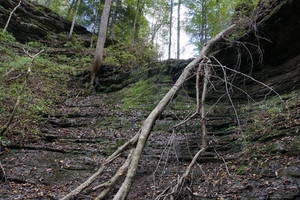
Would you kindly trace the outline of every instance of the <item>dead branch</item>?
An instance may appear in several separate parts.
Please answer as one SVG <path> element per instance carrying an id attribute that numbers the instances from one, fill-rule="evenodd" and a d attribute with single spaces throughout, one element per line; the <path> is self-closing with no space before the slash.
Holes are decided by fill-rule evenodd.
<path id="1" fill-rule="evenodd" d="M 17 98 L 16 102 L 14 106 L 11 114 L 8 121 L 7 122 L 1 130 L 0 135 L 1 136 L 5 135 L 7 131 L 15 116 L 16 111 L 20 103 L 21 96 L 19 95 Z"/>
<path id="2" fill-rule="evenodd" d="M 201 110 L 201 120 L 202 140 L 202 147 L 200 151 L 194 156 L 192 161 L 187 168 L 185 172 L 180 178 L 177 183 L 172 189 L 171 195 L 170 193 L 171 199 L 174 199 L 174 194 L 177 194 L 183 186 L 185 182 L 187 177 L 190 173 L 193 166 L 195 165 L 198 158 L 201 154 L 203 152 L 207 149 L 207 133 L 206 122 L 205 115 L 206 117 L 205 108 L 205 101 L 208 90 L 207 91 L 209 81 L 211 76 L 211 71 L 210 66 L 206 63 L 210 61 L 207 58 L 203 59 L 199 65 L 198 72 L 203 71 L 204 71 L 204 77 L 201 101 L 197 100 L 197 111 L 200 112 Z M 199 99 L 199 79 L 198 77 L 197 84 L 198 84 L 197 89 L 198 97 Z M 199 78 L 199 73 L 197 73 L 197 75 Z"/>
<path id="3" fill-rule="evenodd" d="M 219 154 L 216 149 L 215 147 L 214 150 L 214 151 L 219 158 L 221 158 L 224 164 L 226 171 L 229 177 L 230 176 L 231 176 L 228 166 L 224 157 Z"/>
<path id="4" fill-rule="evenodd" d="M 4 34 L 7 30 L 9 24 L 12 16 L 17 9 L 21 6 L 22 0 L 20 0 L 18 4 L 11 12 L 5 26 L 3 30 L 3 32 Z"/>
<path id="5" fill-rule="evenodd" d="M 200 97 L 200 74 L 203 73 L 203 63 L 201 62 L 198 67 L 196 74 L 196 96 L 197 106 L 196 113 L 200 113 L 201 108 Z"/>
<path id="6" fill-rule="evenodd" d="M 136 144 L 137 141 L 140 133 L 137 133 L 137 134 L 124 144 L 120 147 L 111 155 L 103 162 L 98 170 L 84 182 L 72 191 L 62 198 L 60 199 L 63 200 L 67 200 L 71 199 L 76 196 L 82 191 L 92 184 L 96 179 L 98 177 L 102 174 L 108 164 L 109 164 L 117 158 L 121 153 L 125 151 L 130 147 L 135 144 Z"/>
<path id="7" fill-rule="evenodd" d="M 34 62 L 36 57 L 41 54 L 44 50 L 39 51 L 38 53 L 32 56 L 31 54 L 30 56 L 26 50 L 23 51 L 31 58 L 31 62 L 29 64 L 25 78 L 22 84 L 22 86 L 19 94 L 15 103 L 11 114 L 7 123 L 2 127 L 0 132 L 0 136 L 5 135 L 9 128 L 9 127 L 13 121 L 14 118 L 18 107 L 20 103 L 22 95 L 23 95 L 25 88 L 27 84 L 28 79 L 31 72 L 31 66 Z M 26 64 L 28 64 L 27 62 Z"/>
<path id="8" fill-rule="evenodd" d="M 186 123 L 192 119 L 199 114 L 197 113 L 199 112 L 196 112 L 194 113 L 186 118 L 186 119 L 179 123 L 174 126 L 173 128 L 176 128 Z"/>
<path id="9" fill-rule="evenodd" d="M 174 194 L 175 194 L 181 189 L 184 184 L 186 180 L 188 175 L 189 175 L 192 168 L 196 163 L 196 162 L 198 158 L 207 148 L 205 146 L 204 148 L 202 147 L 196 154 L 193 158 L 193 159 L 187 168 L 184 173 L 180 178 L 177 183 L 173 188 L 171 193 L 167 195 L 170 196 L 174 196 Z"/>
<path id="10" fill-rule="evenodd" d="M 273 88 L 266 84 L 254 78 L 253 77 L 241 72 L 234 69 L 232 69 L 228 67 L 224 66 L 222 64 L 220 65 L 215 65 L 222 68 L 233 72 L 241 75 L 252 80 L 253 81 L 267 88 L 272 92 L 276 94 L 280 100 L 287 110 L 289 110 L 288 106 L 286 104 L 279 93 L 273 89 Z"/>
<path id="11" fill-rule="evenodd" d="M 96 190 L 100 188 L 105 187 L 105 189 L 94 199 L 96 200 L 100 200 L 104 199 L 111 190 L 116 183 L 125 173 L 128 168 L 129 165 L 131 161 L 133 150 L 131 150 L 127 159 L 124 164 L 120 167 L 113 177 L 107 182 L 98 186 L 94 187 L 93 190 Z"/>
<path id="12" fill-rule="evenodd" d="M 229 100 L 231 104 L 235 114 L 239 128 L 241 126 L 240 119 L 239 121 L 238 113 L 233 102 L 232 98 L 230 94 L 230 92 L 228 88 L 228 80 L 226 71 L 221 63 L 216 59 L 215 59 L 220 65 L 222 69 L 224 76 L 224 80 L 226 92 Z"/>
<path id="13" fill-rule="evenodd" d="M 0 181 L 4 181 L 2 180 L 6 181 L 7 180 L 5 171 L 3 166 L 0 160 L 0 169 L 1 169 L 0 173 L 1 171 L 0 175 L 2 176 Z"/>

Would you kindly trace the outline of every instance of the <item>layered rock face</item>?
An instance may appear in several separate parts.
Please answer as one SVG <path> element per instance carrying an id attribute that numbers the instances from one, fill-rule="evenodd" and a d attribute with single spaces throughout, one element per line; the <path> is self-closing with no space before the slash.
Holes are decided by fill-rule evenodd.
<path id="1" fill-rule="evenodd" d="M 16 38 L 19 42 L 38 41 L 42 41 L 47 40 L 47 36 L 53 34 L 62 33 L 66 33 L 70 30 L 71 22 L 61 17 L 49 9 L 41 5 L 38 5 L 27 0 L 23 0 L 21 6 L 16 10 L 11 19 L 10 23 L 8 27 L 8 31 L 12 33 Z M 19 1 L 17 0 L 2 0 L 0 3 L 0 27 L 4 28 L 5 25 L 10 13 L 17 5 Z M 75 25 L 74 29 L 74 33 L 79 34 L 90 34 L 83 26 Z"/>

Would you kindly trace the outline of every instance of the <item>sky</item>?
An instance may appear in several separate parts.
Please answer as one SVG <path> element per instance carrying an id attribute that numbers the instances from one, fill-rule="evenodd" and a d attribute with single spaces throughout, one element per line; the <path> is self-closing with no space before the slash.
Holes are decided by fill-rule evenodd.
<path id="1" fill-rule="evenodd" d="M 187 12 L 187 8 L 186 7 L 182 5 L 181 8 L 181 26 L 180 47 L 180 53 L 181 51 L 180 58 L 182 59 L 186 59 L 194 57 L 198 53 L 196 49 L 196 46 L 194 45 L 190 42 L 191 36 L 190 34 L 189 34 L 185 31 L 184 22 L 188 20 Z M 171 58 L 176 58 L 177 50 L 177 12 L 178 8 L 176 5 L 173 10 L 173 20 L 172 37 Z M 162 59 L 167 59 L 168 57 L 168 45 L 165 40 L 164 43 L 160 41 L 162 47 L 161 51 L 163 52 L 163 56 Z"/>

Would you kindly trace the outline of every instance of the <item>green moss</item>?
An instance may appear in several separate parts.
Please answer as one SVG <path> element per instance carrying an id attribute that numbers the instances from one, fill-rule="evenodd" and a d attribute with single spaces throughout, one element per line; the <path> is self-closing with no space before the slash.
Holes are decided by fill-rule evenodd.
<path id="1" fill-rule="evenodd" d="M 10 62 L 2 63 L 0 63 L 0 73 L 4 73 L 2 72 L 13 69 L 16 70 L 24 70 L 27 64 L 29 64 L 31 61 L 32 60 L 28 57 L 21 56 L 17 56 L 14 61 Z"/>
<path id="2" fill-rule="evenodd" d="M 15 42 L 16 40 L 14 36 L 8 32 L 6 31 L 4 34 L 3 29 L 0 29 L 0 41 L 7 42 Z"/>
<path id="3" fill-rule="evenodd" d="M 244 165 L 239 166 L 236 170 L 236 173 L 240 175 L 246 174 L 249 169 L 249 167 Z"/>
<path id="4" fill-rule="evenodd" d="M 47 46 L 45 44 L 35 41 L 31 42 L 26 43 L 26 45 L 30 47 L 40 48 L 44 48 Z"/>
<path id="5" fill-rule="evenodd" d="M 28 56 L 21 56 L 10 47 L 9 43 L 4 43 L 2 42 L 0 46 L 0 105 L 0 127 L 4 125 L 9 115 L 16 100 L 19 95 L 21 95 L 21 101 L 16 113 L 13 126 L 15 126 L 13 132 L 26 135 L 35 134 L 39 134 L 39 127 L 43 119 L 41 114 L 49 112 L 54 104 L 62 101 L 69 96 L 70 92 L 68 84 L 70 74 L 75 74 L 77 70 L 83 70 L 83 69 L 57 62 L 55 57 L 48 57 L 45 52 L 38 56 L 33 64 Z M 15 42 L 15 46 L 27 48 L 35 52 L 39 51 L 41 45 L 38 43 L 32 43 L 24 45 Z M 31 69 L 31 72 L 26 84 L 23 85 L 29 65 Z M 8 139 L 10 139 L 12 129 L 7 135 Z M 22 96 L 21 91 L 24 86 L 24 91 Z M 61 57 L 58 59 L 66 59 Z"/>
<path id="6" fill-rule="evenodd" d="M 164 82 L 164 80 L 171 80 L 167 77 L 161 76 L 156 76 L 145 80 L 141 80 L 134 84 L 123 92 L 121 101 L 122 103 L 122 108 L 126 110 L 135 109 L 140 109 L 151 110 L 158 103 L 168 90 L 169 86 L 164 84 L 160 84 L 160 82 Z"/>

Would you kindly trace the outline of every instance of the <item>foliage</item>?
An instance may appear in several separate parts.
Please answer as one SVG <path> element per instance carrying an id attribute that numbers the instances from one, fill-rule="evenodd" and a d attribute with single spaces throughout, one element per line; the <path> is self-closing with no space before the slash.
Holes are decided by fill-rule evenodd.
<path id="1" fill-rule="evenodd" d="M 157 59 L 157 53 L 151 45 L 142 43 L 141 42 L 133 45 L 129 43 L 119 43 L 105 48 L 105 57 L 104 62 L 109 65 L 121 66 L 127 68 L 137 66 L 142 66 L 145 64 Z"/>
<path id="2" fill-rule="evenodd" d="M 240 0 L 187 0 L 184 2 L 188 9 L 189 22 L 186 26 L 187 32 L 191 33 L 193 37 L 192 36 L 191 42 L 201 49 L 204 43 L 205 43 L 211 38 L 230 24 L 233 19 L 238 20 L 238 19 L 248 17 L 246 18 L 254 19 L 256 13 L 256 9 L 259 2 L 259 0 L 250 0 L 248 1 Z"/>
<path id="3" fill-rule="evenodd" d="M 112 5 L 108 30 L 108 34 L 110 38 L 121 43 L 133 44 L 138 43 L 150 43 L 154 44 L 155 38 L 160 37 L 166 38 L 168 29 L 167 28 L 169 15 L 168 11 L 170 6 L 167 0 L 128 0 L 124 1 L 114 1 Z M 77 23 L 78 23 L 84 26 L 93 33 L 97 34 L 99 27 L 99 23 L 101 15 L 103 9 L 104 1 L 85 0 L 81 2 L 78 12 Z M 75 9 L 76 0 L 64 0 L 60 1 L 56 0 L 49 1 L 37 0 L 35 2 L 42 4 L 70 20 L 71 19 Z M 70 47 L 74 45 L 74 41 L 65 44 L 64 47 Z M 81 44 L 76 44 L 76 46 L 81 46 Z M 112 61 L 114 60 L 110 59 L 108 60 Z"/>

